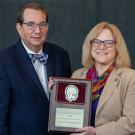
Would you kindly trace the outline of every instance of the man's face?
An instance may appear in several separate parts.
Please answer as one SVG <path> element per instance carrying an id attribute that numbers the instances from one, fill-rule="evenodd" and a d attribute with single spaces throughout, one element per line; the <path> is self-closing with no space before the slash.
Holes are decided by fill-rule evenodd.
<path id="1" fill-rule="evenodd" d="M 46 16 L 42 11 L 28 8 L 26 9 L 25 10 L 23 16 L 23 22 L 21 26 L 18 22 L 17 25 L 17 30 L 22 40 L 28 48 L 34 51 L 38 51 L 42 48 L 43 44 L 46 39 L 48 31 L 48 25 L 46 25 Z"/>

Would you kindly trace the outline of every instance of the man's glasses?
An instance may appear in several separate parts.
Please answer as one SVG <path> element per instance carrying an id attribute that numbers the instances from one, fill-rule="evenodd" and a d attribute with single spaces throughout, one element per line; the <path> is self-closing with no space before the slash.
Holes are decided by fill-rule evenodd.
<path id="1" fill-rule="evenodd" d="M 95 40 L 91 40 L 90 43 L 93 47 L 99 48 L 103 42 L 103 45 L 107 48 L 111 48 L 115 42 L 114 40 L 106 40 L 102 41 L 98 39 L 93 39 Z"/>
<path id="2" fill-rule="evenodd" d="M 43 29 L 47 28 L 48 24 L 47 22 L 42 22 L 38 24 L 34 22 L 29 22 L 25 23 L 25 22 L 21 24 L 25 24 L 30 31 L 34 31 L 37 27 L 38 26 L 41 30 L 45 30 Z"/>

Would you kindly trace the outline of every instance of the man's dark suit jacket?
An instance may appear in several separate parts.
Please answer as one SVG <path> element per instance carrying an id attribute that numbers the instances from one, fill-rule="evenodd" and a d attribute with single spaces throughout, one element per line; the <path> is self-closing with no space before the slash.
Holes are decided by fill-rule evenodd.
<path id="1" fill-rule="evenodd" d="M 34 68 L 29 57 L 20 40 L 16 43 L 16 44 L 8 48 L 0 53 L 0 135 L 47 135 L 48 124 L 48 120 L 49 102 L 47 98 Z M 48 77 L 52 76 L 61 77 L 70 77 L 71 73 L 71 69 L 69 59 L 68 53 L 63 49 L 53 44 L 47 43 L 45 43 L 44 52 L 48 54 L 48 61 L 46 65 L 47 69 Z"/>

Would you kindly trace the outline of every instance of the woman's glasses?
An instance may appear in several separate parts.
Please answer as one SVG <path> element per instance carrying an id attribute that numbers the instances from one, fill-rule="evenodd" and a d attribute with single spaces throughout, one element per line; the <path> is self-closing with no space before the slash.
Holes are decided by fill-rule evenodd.
<path id="1" fill-rule="evenodd" d="M 104 40 L 104 41 L 97 39 L 93 39 L 95 40 L 91 40 L 90 43 L 93 47 L 95 47 L 99 48 L 103 42 L 103 44 L 106 48 L 110 48 L 114 45 L 112 44 L 115 44 L 115 41 L 113 40 Z"/>

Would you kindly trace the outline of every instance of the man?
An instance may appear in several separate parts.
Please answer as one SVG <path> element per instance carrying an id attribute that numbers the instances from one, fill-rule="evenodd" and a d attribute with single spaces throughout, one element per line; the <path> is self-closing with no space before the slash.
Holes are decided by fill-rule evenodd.
<path id="1" fill-rule="evenodd" d="M 19 12 L 16 27 L 20 37 L 19 41 L 14 45 L 8 48 L 0 54 L 0 135 L 47 135 L 48 123 L 49 98 L 48 83 L 48 79 L 50 76 L 67 77 L 71 76 L 71 71 L 68 53 L 63 49 L 55 45 L 49 43 L 45 43 L 47 35 L 48 29 L 48 14 L 46 10 L 40 5 L 36 3 L 29 3 L 22 7 Z"/>

